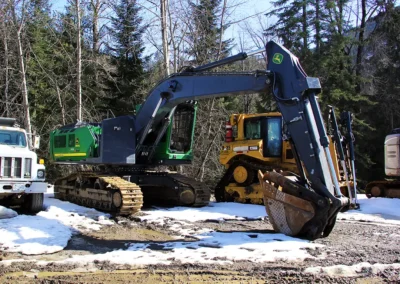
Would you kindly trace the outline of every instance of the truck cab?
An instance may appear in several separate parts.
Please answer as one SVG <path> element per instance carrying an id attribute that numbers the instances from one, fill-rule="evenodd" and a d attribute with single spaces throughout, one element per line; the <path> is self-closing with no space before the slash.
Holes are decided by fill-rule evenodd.
<path id="1" fill-rule="evenodd" d="M 47 184 L 45 181 L 45 167 L 42 160 L 38 161 L 37 154 L 32 150 L 39 147 L 39 136 L 35 137 L 32 142 L 32 149 L 30 149 L 29 137 L 25 130 L 16 125 L 16 120 L 12 118 L 0 118 L 0 205 L 9 206 L 22 206 L 24 210 L 35 213 L 41 210 L 43 206 L 43 194 L 47 189 Z"/>

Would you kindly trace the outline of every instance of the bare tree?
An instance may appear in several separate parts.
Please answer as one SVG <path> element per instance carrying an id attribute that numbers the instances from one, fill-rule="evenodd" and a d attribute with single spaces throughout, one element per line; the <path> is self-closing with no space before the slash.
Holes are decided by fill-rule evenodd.
<path id="1" fill-rule="evenodd" d="M 168 0 L 160 0 L 160 15 L 161 25 L 162 39 L 163 55 L 164 63 L 163 61 L 165 73 L 168 76 L 170 74 L 169 67 L 169 56 L 168 39 L 167 18 L 167 14 Z"/>
<path id="2" fill-rule="evenodd" d="M 8 40 L 9 42 L 7 28 L 5 22 L 6 22 L 5 15 L 5 11 L 3 11 L 4 18 L 0 19 L 2 23 L 3 36 L 4 54 L 4 81 L 5 109 L 4 113 L 7 118 L 9 115 L 9 83 L 10 85 L 9 70 L 10 66 L 9 65 L 9 59 Z"/>
<path id="3" fill-rule="evenodd" d="M 82 65 L 81 58 L 81 17 L 80 2 L 81 1 L 77 0 L 75 2 L 76 7 L 77 27 L 77 80 L 77 86 L 76 84 L 77 92 L 77 119 L 78 121 L 82 121 L 82 97 L 81 78 L 82 68 L 81 63 Z"/>
<path id="4" fill-rule="evenodd" d="M 23 52 L 22 41 L 22 32 L 25 25 L 25 19 L 26 15 L 25 6 L 25 1 L 23 0 L 20 4 L 21 11 L 19 18 L 17 15 L 17 7 L 19 3 L 17 1 L 9 0 L 9 4 L 11 9 L 13 24 L 15 28 L 16 39 L 17 41 L 18 61 L 20 69 L 22 90 L 21 88 L 23 101 L 23 105 L 25 120 L 25 126 L 29 134 L 32 135 L 32 130 L 30 116 L 29 106 L 28 91 L 26 79 L 25 61 Z M 29 146 L 32 147 L 32 142 L 29 138 Z"/>

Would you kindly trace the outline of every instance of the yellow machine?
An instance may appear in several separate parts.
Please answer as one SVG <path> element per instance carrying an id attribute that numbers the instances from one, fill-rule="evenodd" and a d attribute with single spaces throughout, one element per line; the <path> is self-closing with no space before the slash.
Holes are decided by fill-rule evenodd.
<path id="1" fill-rule="evenodd" d="M 231 201 L 243 203 L 263 204 L 263 192 L 257 176 L 257 171 L 281 171 L 290 172 L 298 174 L 298 168 L 289 142 L 284 140 L 282 136 L 282 118 L 280 112 L 272 112 L 270 113 L 248 114 L 233 114 L 227 122 L 226 127 L 225 141 L 220 152 L 220 163 L 225 166 L 226 172 L 217 185 L 215 189 L 215 194 L 217 201 L 221 202 L 226 201 Z M 329 147 L 335 172 L 338 179 L 341 192 L 348 197 L 348 189 L 354 187 L 353 178 L 352 174 L 346 182 L 346 175 L 337 153 L 333 135 L 329 135 Z M 348 163 L 344 166 L 349 169 Z"/>
<path id="2" fill-rule="evenodd" d="M 232 114 L 226 125 L 226 131 L 225 142 L 220 153 L 220 162 L 227 170 L 215 189 L 215 193 L 217 201 L 233 201 L 245 203 L 263 204 L 262 190 L 257 178 L 257 170 L 265 171 L 280 170 L 297 172 L 296 162 L 292 153 L 289 142 L 283 140 L 282 133 L 282 118 L 280 113 L 276 112 L 269 113 L 249 114 Z"/>

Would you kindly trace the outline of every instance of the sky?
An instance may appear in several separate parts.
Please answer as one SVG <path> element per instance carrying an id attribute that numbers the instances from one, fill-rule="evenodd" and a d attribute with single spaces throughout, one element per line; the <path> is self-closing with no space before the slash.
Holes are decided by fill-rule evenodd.
<path id="1" fill-rule="evenodd" d="M 270 1 L 254 0 L 227 0 L 227 5 L 236 7 L 229 9 L 231 10 L 231 14 L 227 20 L 234 23 L 225 31 L 224 35 L 225 39 L 234 39 L 235 45 L 232 51 L 234 53 L 240 52 L 243 48 L 248 51 L 260 48 L 254 45 L 251 35 L 246 30 L 246 25 L 259 32 L 262 30 L 259 23 L 260 18 L 266 23 L 266 17 L 264 15 L 271 7 Z M 62 12 L 67 2 L 66 0 L 50 0 L 53 10 Z M 149 40 L 146 41 L 146 55 L 150 54 L 156 51 L 156 50 L 151 44 Z M 149 19 L 152 15 L 144 11 L 143 17 Z M 240 39 L 247 42 L 246 46 L 239 45 Z M 139 0 L 138 3 L 146 3 L 146 0 Z M 153 34 L 157 33 L 158 28 L 156 28 Z M 161 37 L 161 32 L 159 32 L 159 33 Z"/>

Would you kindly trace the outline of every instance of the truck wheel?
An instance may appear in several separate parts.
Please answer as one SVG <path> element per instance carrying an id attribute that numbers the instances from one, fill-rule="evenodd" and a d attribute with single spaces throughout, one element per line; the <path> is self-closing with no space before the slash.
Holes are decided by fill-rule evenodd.
<path id="1" fill-rule="evenodd" d="M 44 194 L 42 193 L 33 193 L 31 194 L 27 194 L 24 201 L 23 208 L 30 213 L 35 213 L 33 214 L 40 212 L 43 208 Z"/>

